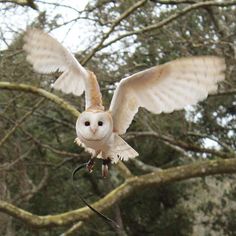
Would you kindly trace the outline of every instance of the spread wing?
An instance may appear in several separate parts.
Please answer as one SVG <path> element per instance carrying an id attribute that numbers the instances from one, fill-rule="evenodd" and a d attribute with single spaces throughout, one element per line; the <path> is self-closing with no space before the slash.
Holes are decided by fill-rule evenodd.
<path id="1" fill-rule="evenodd" d="M 62 46 L 58 41 L 46 33 L 38 29 L 29 29 L 26 33 L 24 39 L 25 43 L 23 48 L 27 53 L 27 59 L 33 66 L 34 70 L 40 73 L 49 73 L 57 71 L 63 72 L 53 85 L 54 88 L 62 91 L 65 93 L 72 93 L 79 96 L 86 90 L 86 108 L 93 106 L 102 106 L 102 103 L 100 91 L 95 75 L 91 72 L 86 70 L 67 49 Z"/>
<path id="2" fill-rule="evenodd" d="M 225 61 L 221 58 L 213 56 L 204 56 L 200 57 L 194 57 L 178 59 L 143 71 L 121 80 L 115 91 L 111 102 L 110 109 L 113 119 L 114 131 L 120 134 L 124 134 L 132 121 L 134 116 L 138 111 L 138 107 L 143 107 L 156 114 L 163 112 L 169 113 L 175 110 L 181 109 L 188 105 L 193 105 L 207 97 L 209 93 L 214 93 L 217 89 L 217 82 L 218 82 L 224 79 Z"/>

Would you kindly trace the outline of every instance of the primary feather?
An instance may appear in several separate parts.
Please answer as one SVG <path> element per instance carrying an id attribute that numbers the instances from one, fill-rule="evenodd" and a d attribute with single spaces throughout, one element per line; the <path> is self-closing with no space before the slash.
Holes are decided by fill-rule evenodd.
<path id="1" fill-rule="evenodd" d="M 192 105 L 206 98 L 208 94 L 216 91 L 218 82 L 224 79 L 225 63 L 223 59 L 215 56 L 192 57 L 175 60 L 140 72 L 121 80 L 113 95 L 109 111 L 104 111 L 100 89 L 95 74 L 87 70 L 77 62 L 74 56 L 55 39 L 40 30 L 35 29 L 31 29 L 26 32 L 24 48 L 28 55 L 27 59 L 33 66 L 35 70 L 41 73 L 48 73 L 56 71 L 63 72 L 54 84 L 54 88 L 61 90 L 66 93 L 72 93 L 76 95 L 81 95 L 85 89 L 86 103 L 86 111 L 82 112 L 77 121 L 76 126 L 77 137 L 76 143 L 85 147 L 87 151 L 104 159 L 110 158 L 114 164 L 120 159 L 125 161 L 138 155 L 139 154 L 121 138 L 118 134 L 124 134 L 138 111 L 139 107 L 143 107 L 156 114 L 163 112 L 170 112 L 181 109 L 188 105 Z"/>
<path id="2" fill-rule="evenodd" d="M 111 102 L 110 109 L 113 118 L 114 130 L 120 134 L 124 134 L 132 121 L 134 116 L 138 111 L 139 107 L 143 107 L 156 114 L 160 114 L 162 112 L 170 112 L 181 109 L 188 105 L 193 105 L 206 98 L 208 94 L 216 91 L 218 82 L 224 79 L 225 62 L 222 58 L 211 56 L 204 56 L 202 57 L 193 57 L 180 59 L 158 66 L 153 67 L 147 70 L 140 72 L 121 80 L 115 91 Z"/>
<path id="3" fill-rule="evenodd" d="M 98 107 L 102 108 L 102 98 L 98 84 L 95 75 L 91 72 L 86 70 L 67 49 L 62 46 L 58 41 L 46 33 L 38 29 L 29 29 L 24 37 L 25 43 L 23 48 L 27 53 L 27 59 L 33 66 L 34 70 L 40 73 L 49 73 L 57 71 L 63 72 L 59 78 L 55 82 L 53 86 L 55 89 L 60 90 L 65 93 L 71 93 L 75 95 L 80 96 L 85 90 L 86 98 L 86 108 L 93 107 Z"/>
<path id="4" fill-rule="evenodd" d="M 34 70 L 40 73 L 48 73 L 58 71 L 64 72 L 62 74 L 54 84 L 54 88 L 62 91 L 66 93 L 72 93 L 76 95 L 81 95 L 85 89 L 85 85 L 84 80 L 88 77 L 88 73 L 77 61 L 73 55 L 58 42 L 58 41 L 42 31 L 37 29 L 31 29 L 27 31 L 24 39 L 25 41 L 24 49 L 27 53 L 27 59 L 33 66 Z"/>

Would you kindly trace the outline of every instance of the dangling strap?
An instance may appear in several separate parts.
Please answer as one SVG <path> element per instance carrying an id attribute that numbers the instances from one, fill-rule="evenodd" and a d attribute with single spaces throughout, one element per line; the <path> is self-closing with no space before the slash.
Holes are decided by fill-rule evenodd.
<path id="1" fill-rule="evenodd" d="M 77 187 L 76 185 L 78 192 L 79 190 L 78 195 L 82 202 L 94 212 L 99 216 L 105 220 L 105 222 L 109 224 L 118 228 L 120 228 L 120 226 L 114 221 L 108 217 L 103 214 L 99 212 L 88 203 L 87 202 L 82 196 L 80 193 L 78 186 Z M 87 168 L 86 167 L 89 162 L 85 162 L 87 163 L 84 163 L 75 168 L 73 172 L 72 173 L 72 181 L 73 185 L 75 185 L 74 182 L 74 178 L 76 173 L 83 168 Z"/>

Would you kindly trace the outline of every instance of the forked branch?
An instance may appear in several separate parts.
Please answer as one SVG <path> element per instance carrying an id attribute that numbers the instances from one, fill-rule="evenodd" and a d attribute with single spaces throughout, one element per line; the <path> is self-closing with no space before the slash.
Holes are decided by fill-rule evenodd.
<path id="1" fill-rule="evenodd" d="M 100 211 L 104 211 L 108 209 L 118 202 L 145 187 L 152 186 L 158 187 L 161 185 L 171 183 L 182 180 L 198 177 L 220 174 L 236 173 L 236 158 L 231 159 L 208 161 L 204 161 L 179 167 L 175 167 L 167 169 L 162 171 L 158 171 L 143 175 L 128 178 L 125 182 L 113 190 L 111 192 L 101 199 L 92 204 L 93 207 Z M 0 212 L 3 212 L 18 219 L 31 226 L 41 228 L 47 228 L 59 226 L 69 225 L 75 223 L 79 221 L 84 221 L 89 219 L 95 214 L 87 207 L 80 208 L 76 210 L 69 211 L 65 213 L 54 215 L 41 216 L 33 214 L 4 201 L 0 201 Z"/>

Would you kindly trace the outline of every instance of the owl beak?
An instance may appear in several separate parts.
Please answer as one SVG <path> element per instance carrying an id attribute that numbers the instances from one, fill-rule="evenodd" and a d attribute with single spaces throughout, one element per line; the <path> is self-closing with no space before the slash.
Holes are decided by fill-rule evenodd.
<path id="1" fill-rule="evenodd" d="M 91 128 L 93 127 L 90 128 L 93 134 L 95 134 L 97 130 L 97 128 Z"/>

